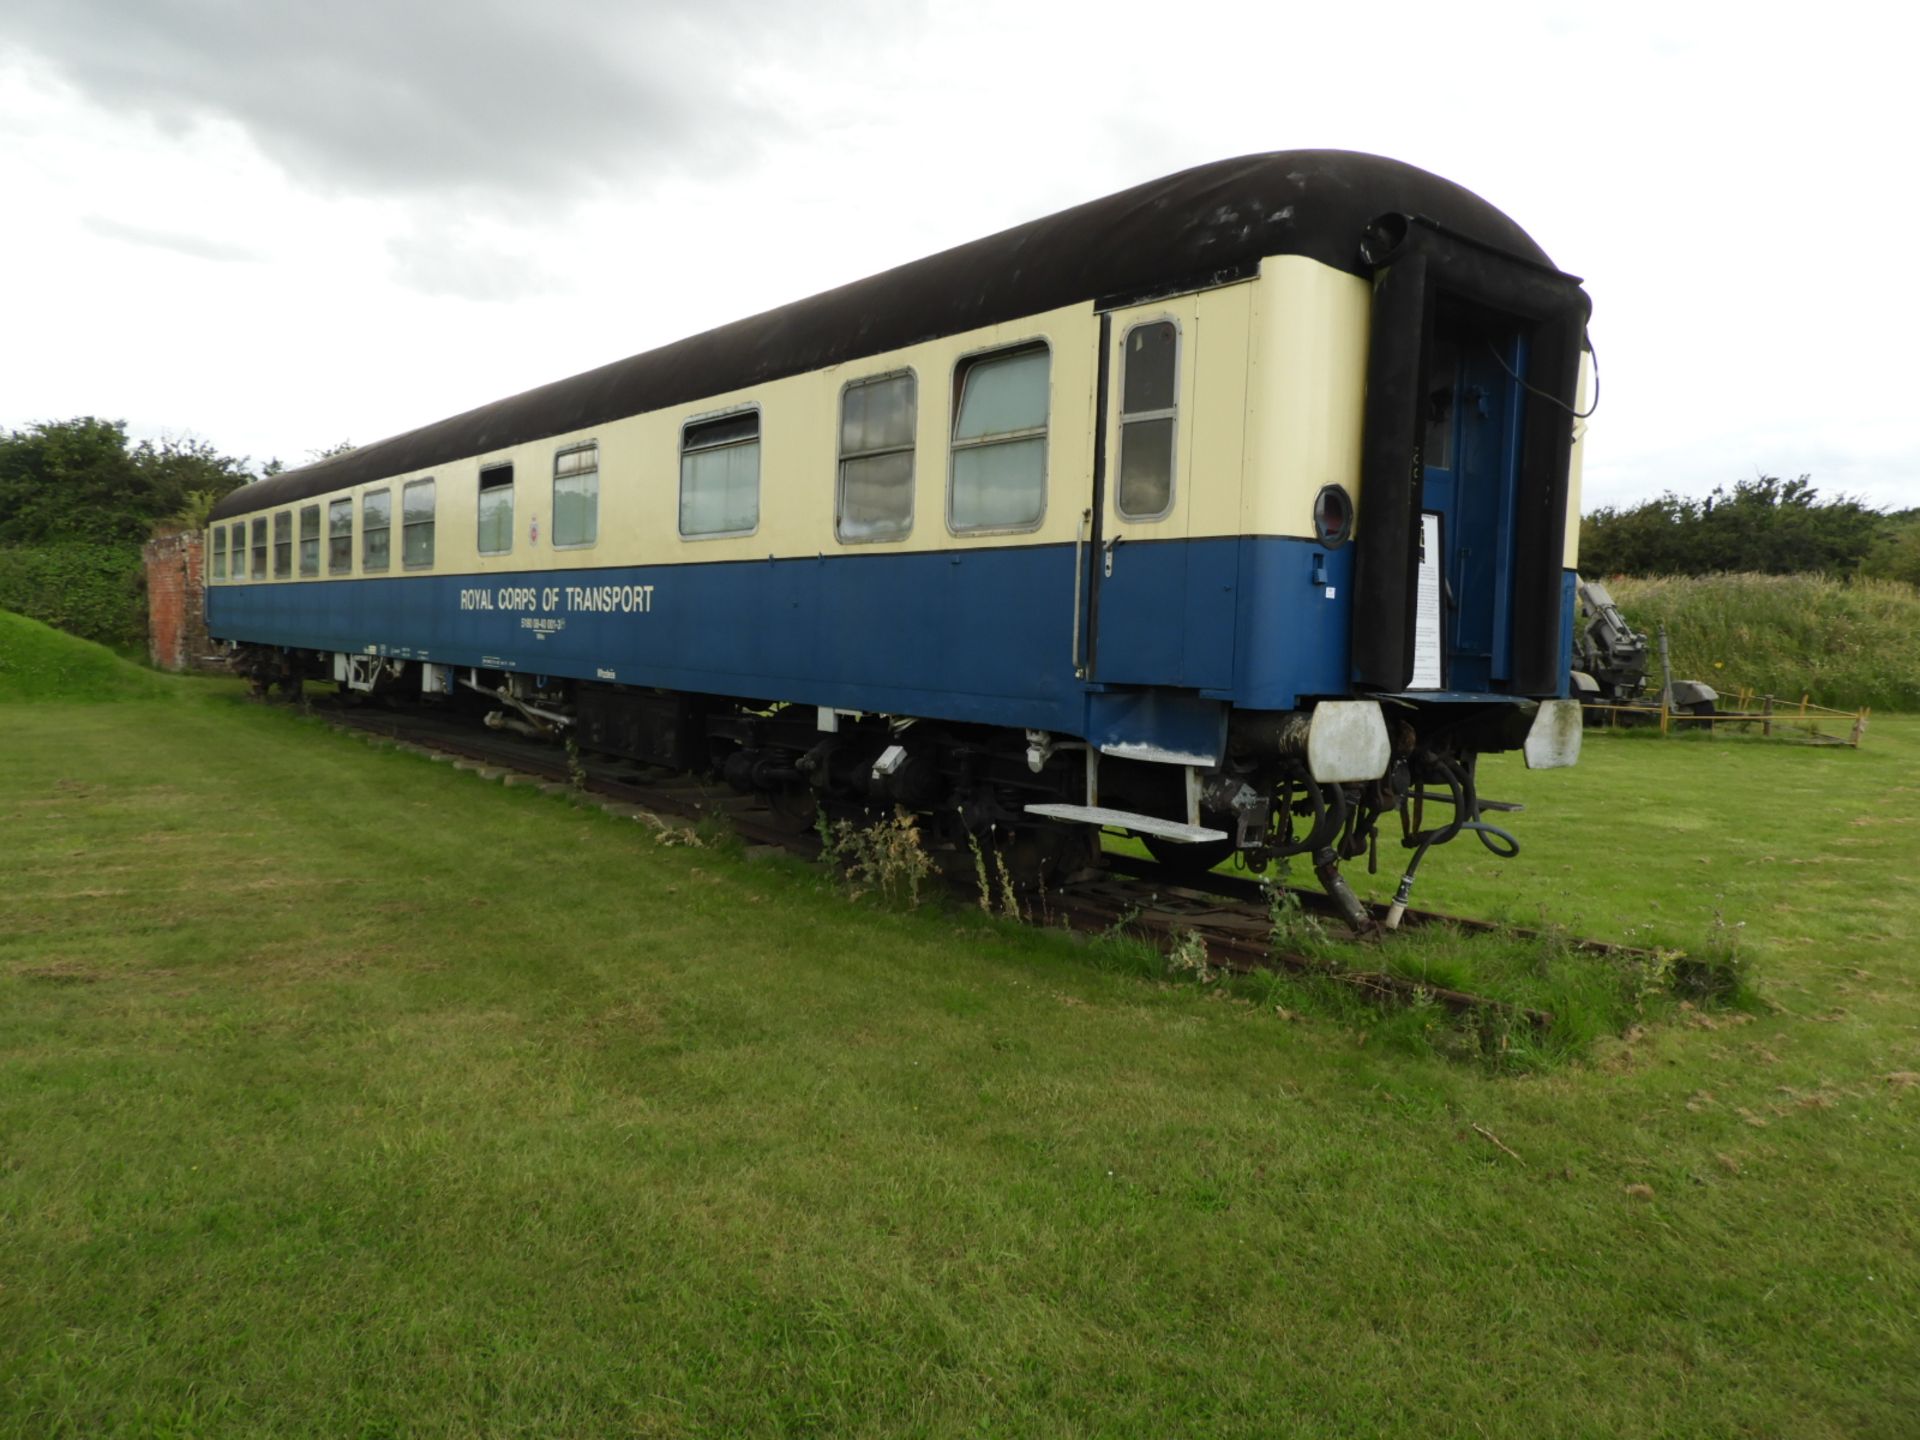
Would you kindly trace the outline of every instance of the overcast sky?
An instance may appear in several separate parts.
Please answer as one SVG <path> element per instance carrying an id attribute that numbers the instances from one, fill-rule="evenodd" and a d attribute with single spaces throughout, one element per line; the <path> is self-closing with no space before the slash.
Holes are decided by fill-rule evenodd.
<path id="1" fill-rule="evenodd" d="M 1462 182 L 1520 221 L 1562 268 L 1587 277 L 1605 388 L 1587 459 L 1588 506 L 1778 473 L 1887 506 L 1920 505 L 1912 242 L 1919 230 L 1908 8 L 1888 5 L 1411 5 L 912 3 L 611 0 L 328 0 L 0 0 L 0 427 L 89 413 L 126 420 L 135 435 L 192 434 L 229 453 L 297 462 L 346 437 L 363 443 L 1196 163 L 1261 150 L 1331 146 L 1393 155 Z"/>

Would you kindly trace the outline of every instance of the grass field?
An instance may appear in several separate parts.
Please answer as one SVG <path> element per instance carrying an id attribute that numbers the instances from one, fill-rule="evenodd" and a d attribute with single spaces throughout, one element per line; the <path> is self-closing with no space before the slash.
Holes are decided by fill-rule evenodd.
<path id="1" fill-rule="evenodd" d="M 1663 621 L 1668 627 L 1675 678 L 1702 680 L 1730 695 L 1743 685 L 1790 701 L 1810 692 L 1815 702 L 1851 710 L 1862 706 L 1912 712 L 1920 707 L 1920 589 L 1898 581 L 1859 579 L 1843 582 L 1816 575 L 1725 574 L 1721 575 L 1608 579 L 1609 589 L 1632 625 L 1654 637 Z"/>
<path id="2" fill-rule="evenodd" d="M 1517 862 L 1455 847 L 1429 859 L 1419 901 L 1693 948 L 1735 925 L 1763 1005 L 1693 1011 L 1670 1003 L 1554 1065 L 1513 1072 L 1410 1045 L 1401 1018 L 1143 975 L 1137 949 L 997 925 L 970 911 L 849 906 L 815 870 L 659 842 L 648 828 L 349 739 L 219 682 L 166 681 L 109 705 L 85 696 L 139 686 L 106 670 L 0 712 L 0 1435 L 1593 1435 L 1912 1436 L 1920 1422 L 1919 722 L 1879 718 L 1861 752 L 1728 742 L 1601 740 L 1573 773 L 1487 766 L 1486 793 L 1528 801 Z"/>

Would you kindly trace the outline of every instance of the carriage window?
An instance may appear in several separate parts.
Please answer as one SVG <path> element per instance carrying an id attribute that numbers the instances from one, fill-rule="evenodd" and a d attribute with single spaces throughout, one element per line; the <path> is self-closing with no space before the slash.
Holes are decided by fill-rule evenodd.
<path id="1" fill-rule="evenodd" d="M 390 519 L 391 495 L 389 489 L 367 492 L 362 501 L 362 571 L 384 571 L 388 569 L 390 557 Z"/>
<path id="2" fill-rule="evenodd" d="M 212 578 L 216 581 L 224 580 L 226 576 L 228 535 L 225 527 L 215 527 L 213 531 Z"/>
<path id="3" fill-rule="evenodd" d="M 273 515 L 273 575 L 275 579 L 290 578 L 292 574 L 293 552 L 293 517 L 291 511 L 284 511 Z"/>
<path id="4" fill-rule="evenodd" d="M 268 578 L 268 520 L 264 517 L 252 520 L 251 553 L 251 573 L 254 578 L 263 579 Z"/>
<path id="5" fill-rule="evenodd" d="M 560 452 L 555 456 L 552 501 L 553 543 L 556 547 L 589 546 L 597 541 L 598 461 L 597 444 L 589 444 Z"/>
<path id="6" fill-rule="evenodd" d="M 329 574 L 346 574 L 352 571 L 352 503 L 349 498 L 330 501 L 328 515 Z"/>
<path id="7" fill-rule="evenodd" d="M 512 550 L 514 519 L 514 472 L 511 462 L 482 469 L 479 478 L 478 517 L 478 549 L 481 554 L 505 554 Z"/>
<path id="8" fill-rule="evenodd" d="M 950 525 L 954 532 L 1023 529 L 1036 527 L 1044 513 L 1050 353 L 1042 344 L 961 362 L 956 374 L 957 398 L 953 428 L 949 512 Z"/>
<path id="9" fill-rule="evenodd" d="M 903 538 L 911 531 L 913 516 L 914 448 L 917 393 L 915 377 L 911 372 L 852 383 L 842 393 L 836 532 L 842 542 Z"/>
<path id="10" fill-rule="evenodd" d="M 403 518 L 403 565 L 409 568 L 431 567 L 434 561 L 435 511 L 435 484 L 432 477 L 407 483 L 403 488 L 402 500 Z"/>
<path id="11" fill-rule="evenodd" d="M 316 576 L 319 572 L 320 538 L 320 507 L 316 504 L 301 508 L 299 515 L 299 571 L 302 576 Z"/>
<path id="12" fill-rule="evenodd" d="M 244 521 L 234 523 L 231 528 L 230 563 L 230 576 L 234 579 L 243 579 L 247 577 L 247 557 L 246 547 L 247 525 Z"/>
<path id="13" fill-rule="evenodd" d="M 1157 322 L 1133 327 L 1124 338 L 1119 473 L 1116 502 L 1120 515 L 1133 521 L 1163 518 L 1171 510 L 1175 459 L 1178 332 L 1173 322 Z"/>
<path id="14" fill-rule="evenodd" d="M 760 416 L 758 410 L 748 410 L 686 425 L 682 434 L 679 533 L 687 537 L 751 533 L 758 525 L 760 439 Z"/>

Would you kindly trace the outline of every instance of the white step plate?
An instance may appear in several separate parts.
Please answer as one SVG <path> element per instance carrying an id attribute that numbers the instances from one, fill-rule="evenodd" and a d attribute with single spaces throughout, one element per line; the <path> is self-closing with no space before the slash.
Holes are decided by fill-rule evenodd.
<path id="1" fill-rule="evenodd" d="M 1042 817 L 1106 827 L 1123 828 L 1187 843 L 1213 842 L 1229 838 L 1226 832 L 1153 816 L 1102 807 L 1057 803 L 1027 804 L 1024 811 Z"/>

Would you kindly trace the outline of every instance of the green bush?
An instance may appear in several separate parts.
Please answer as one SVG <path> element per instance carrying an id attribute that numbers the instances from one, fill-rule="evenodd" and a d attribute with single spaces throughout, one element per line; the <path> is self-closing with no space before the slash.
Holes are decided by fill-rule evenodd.
<path id="1" fill-rule="evenodd" d="M 143 558 L 138 544 L 93 542 L 75 540 L 0 547 L 0 608 L 37 619 L 89 640 L 116 647 L 143 645 L 146 634 Z"/>
<path id="2" fill-rule="evenodd" d="M 1810 694 L 1815 703 L 1841 708 L 1920 710 L 1920 588 L 1899 581 L 1858 579 L 1846 583 L 1814 575 L 1719 574 L 1715 575 L 1608 579 L 1608 587 L 1631 624 L 1655 637 L 1662 622 L 1667 624 L 1675 679 L 1701 679 L 1730 695 L 1743 685 L 1787 700 Z"/>
<path id="3" fill-rule="evenodd" d="M 1920 585 L 1920 512 L 1909 511 L 1893 517 L 1862 563 L 1860 574 L 1877 578 L 1905 581 L 1910 584 Z"/>

